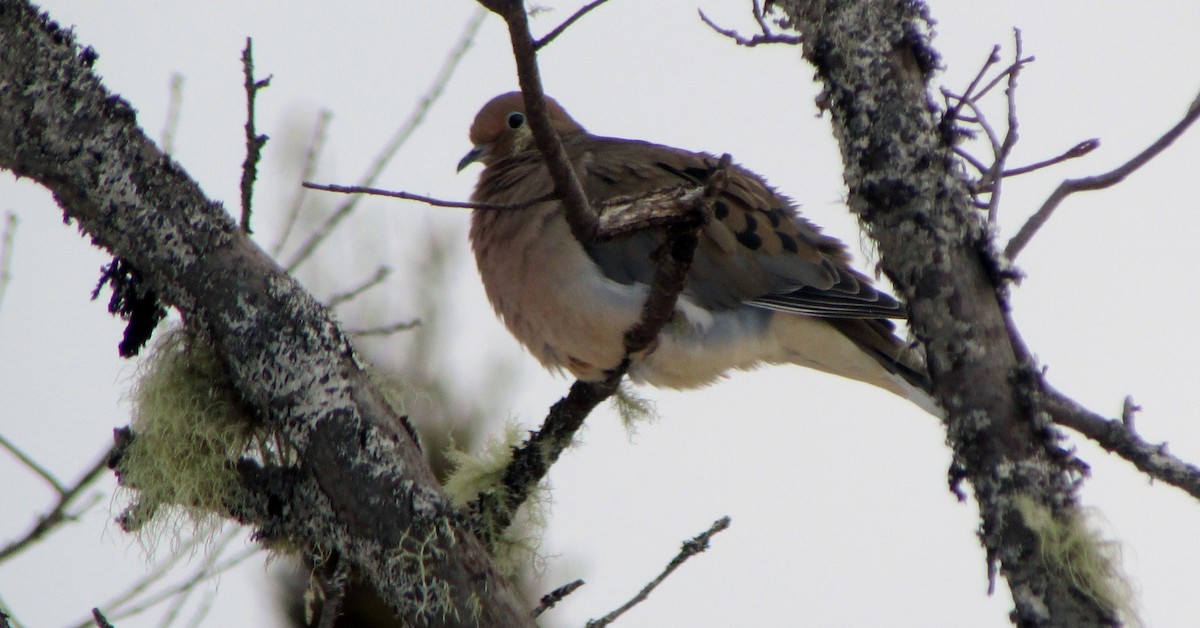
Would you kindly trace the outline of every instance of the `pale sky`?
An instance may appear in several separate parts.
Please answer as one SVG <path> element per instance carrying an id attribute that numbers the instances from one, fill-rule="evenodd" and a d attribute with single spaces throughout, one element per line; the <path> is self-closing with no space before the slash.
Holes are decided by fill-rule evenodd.
<path id="1" fill-rule="evenodd" d="M 543 589 L 547 592 L 578 577 L 589 583 L 546 615 L 547 625 L 577 626 L 620 605 L 663 568 L 684 541 L 727 514 L 733 525 L 618 624 L 622 626 L 1006 626 L 1011 600 L 1003 586 L 989 599 L 974 504 L 959 504 L 945 487 L 949 455 L 938 421 L 887 393 L 796 367 L 774 367 L 688 393 L 644 389 L 661 417 L 629 437 L 608 407 L 590 417 L 580 442 L 554 468 Z M 139 123 L 155 138 L 163 126 L 171 72 L 186 77 L 175 157 L 210 196 L 235 209 L 244 144 L 240 54 L 246 35 L 253 36 L 258 72 L 275 76 L 258 101 L 259 131 L 270 134 L 257 191 L 257 230 L 268 247 L 296 183 L 295 165 L 319 108 L 334 112 L 317 181 L 351 184 L 419 99 L 476 5 L 472 2 L 362 2 L 347 6 L 316 2 L 196 3 L 45 1 L 51 15 L 99 53 L 96 72 L 137 109 Z M 1118 188 L 1071 197 L 1017 262 L 1028 276 L 1014 294 L 1015 320 L 1055 386 L 1101 414 L 1116 415 L 1127 393 L 1145 408 L 1137 423 L 1146 439 L 1168 441 L 1173 454 L 1200 463 L 1198 283 L 1190 271 L 1200 224 L 1200 132 L 1195 131 Z M 844 206 L 840 159 L 826 119 L 815 117 L 813 71 L 791 47 L 738 48 L 698 22 L 697 6 L 721 23 L 750 30 L 749 2 L 614 0 L 581 21 L 541 55 L 545 86 L 589 131 L 732 155 L 800 203 L 806 216 L 861 251 L 862 236 Z M 1038 58 L 1020 77 L 1020 141 L 1011 166 L 1052 157 L 1085 138 L 1101 138 L 1100 150 L 1052 170 L 1006 181 L 1000 226 L 1004 242 L 1063 178 L 1099 173 L 1124 162 L 1177 121 L 1200 89 L 1200 3 L 978 2 L 931 2 L 945 70 L 938 81 L 959 92 L 998 42 L 1010 59 L 1013 27 L 1022 28 L 1026 53 Z M 106 257 L 65 225 L 48 192 L 0 174 L 0 209 L 19 215 L 11 281 L 0 309 L 0 431 L 67 482 L 85 468 L 129 419 L 125 394 L 135 368 L 115 355 L 123 325 L 88 297 Z M 480 369 L 499 360 L 516 366 L 519 390 L 493 414 L 533 429 L 571 382 L 544 372 L 493 318 L 466 248 L 467 213 L 384 199 L 365 201 L 326 252 L 350 284 L 385 262 L 397 272 L 362 305 L 405 319 L 419 241 L 433 225 L 456 235 L 459 268 L 447 293 L 448 323 L 461 328 L 440 366 L 468 387 L 487 379 Z M 1147 626 L 1186 626 L 1199 617 L 1200 505 L 1175 488 L 1150 482 L 1132 467 L 1069 435 L 1094 472 L 1081 493 L 1097 527 L 1118 541 Z M 79 620 L 144 570 L 144 552 L 108 521 L 119 507 L 107 477 L 99 503 L 84 518 L 0 569 L 0 597 L 27 626 L 58 626 Z M 463 201 L 479 170 L 455 174 L 471 118 L 483 101 L 516 85 L 505 28 L 493 17 L 425 124 L 384 173 L 379 186 Z M 261 559 L 223 576 L 205 626 L 268 625 L 274 613 Z M 22 533 L 53 499 L 48 490 L 6 454 L 0 456 L 6 507 L 0 509 L 0 544 Z M 584 2 L 548 2 L 533 30 L 543 34 Z M 122 628 L 158 625 L 160 612 L 117 623 Z M 389 341 L 372 352 L 402 351 L 402 341 Z M 321 298 L 339 287 L 310 285 Z M 1004 115 L 997 98 L 991 110 L 998 124 Z"/>

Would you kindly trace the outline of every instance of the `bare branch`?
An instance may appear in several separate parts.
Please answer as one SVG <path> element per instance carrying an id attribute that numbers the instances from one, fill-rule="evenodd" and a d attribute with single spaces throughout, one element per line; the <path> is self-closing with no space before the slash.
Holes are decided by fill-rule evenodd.
<path id="1" fill-rule="evenodd" d="M 422 323 L 418 318 L 413 320 L 396 322 L 388 325 L 360 330 L 347 330 L 346 333 L 351 336 L 356 337 L 385 336 L 413 329 Z"/>
<path id="2" fill-rule="evenodd" d="M 182 91 L 184 80 L 183 74 L 172 73 L 169 88 L 168 106 L 163 128 L 160 137 L 160 141 L 163 152 L 169 155 L 174 152 L 174 140 L 179 122 L 182 103 Z"/>
<path id="3" fill-rule="evenodd" d="M 1081 142 L 1059 155 L 1052 158 L 1017 168 L 1005 170 L 1000 177 L 1005 178 L 1021 175 L 1058 164 L 1066 161 L 1084 156 L 1088 154 L 1100 146 L 1100 139 L 1093 138 Z"/>
<path id="4" fill-rule="evenodd" d="M 653 591 L 658 586 L 673 572 L 690 558 L 708 549 L 712 536 L 728 528 L 731 522 L 730 518 L 726 516 L 714 522 L 710 528 L 693 538 L 683 543 L 681 551 L 667 566 L 662 573 L 649 583 L 631 599 L 617 609 L 597 620 L 590 620 L 585 624 L 586 628 L 602 628 L 609 625 L 623 614 L 638 604 L 646 600 Z"/>
<path id="5" fill-rule="evenodd" d="M 94 623 L 97 628 L 114 628 L 113 624 L 106 618 L 99 608 L 93 608 L 91 611 Z"/>
<path id="6" fill-rule="evenodd" d="M 399 191 L 391 191 L 378 188 L 359 186 L 345 186 L 329 184 L 318 184 L 304 181 L 303 188 L 347 194 L 367 194 L 416 201 L 438 207 L 503 211 L 521 209 L 542 202 L 552 200 L 554 196 L 550 195 L 515 204 L 493 204 L 450 201 Z"/>
<path id="7" fill-rule="evenodd" d="M 1008 83 L 1006 90 L 1007 114 L 1007 128 L 1004 139 L 985 178 L 991 184 L 988 205 L 988 223 L 995 225 L 998 219 L 999 206 L 1003 179 L 1000 175 L 1004 170 L 1005 165 L 1018 139 L 1018 129 L 1019 123 L 1016 113 L 1016 97 L 1017 79 L 1020 73 L 1023 48 L 1020 29 L 1013 28 L 1016 60 L 1010 67 L 1007 73 Z M 986 93 L 990 86 L 984 89 L 981 94 Z"/>
<path id="8" fill-rule="evenodd" d="M 535 51 L 539 50 L 548 44 L 560 35 L 569 27 L 586 14 L 604 3 L 608 0 L 594 0 L 578 10 L 566 20 L 540 39 L 534 42 L 533 47 Z"/>
<path id="9" fill-rule="evenodd" d="M 1055 422 L 1076 431 L 1095 442 L 1105 449 L 1132 463 L 1140 470 L 1153 478 L 1181 489 L 1195 498 L 1200 499 L 1200 468 L 1169 454 L 1165 444 L 1151 444 L 1143 440 L 1132 427 L 1132 415 L 1136 408 L 1127 397 L 1121 419 L 1108 419 L 1091 411 L 1054 389 L 1047 387 L 1045 397 L 1045 406 Z"/>
<path id="10" fill-rule="evenodd" d="M 541 598 L 539 606 L 535 607 L 531 613 L 532 617 L 536 618 L 546 611 L 551 609 L 559 602 L 586 583 L 581 579 L 577 579 L 562 586 L 552 591 Z"/>
<path id="11" fill-rule="evenodd" d="M 252 40 L 248 36 L 242 56 L 247 112 L 247 120 L 245 124 L 246 156 L 242 166 L 242 176 L 240 185 L 241 197 L 241 214 L 240 227 L 245 233 L 250 234 L 251 205 L 254 185 L 257 177 L 257 167 L 261 157 L 261 150 L 269 138 L 264 134 L 257 134 L 255 123 L 255 104 L 257 93 L 268 86 L 272 77 L 268 75 L 265 79 L 258 80 L 254 79 L 254 71 L 252 55 Z"/>
<path id="12" fill-rule="evenodd" d="M 742 36 L 735 29 L 726 29 L 719 26 L 704 14 L 702 10 L 698 9 L 699 18 L 715 32 L 731 39 L 741 46 L 748 47 L 753 47 L 763 44 L 776 44 L 799 45 L 803 43 L 803 36 L 787 35 L 771 32 L 765 20 L 759 0 L 754 0 L 753 5 L 754 16 L 762 32 L 751 37 Z"/>
<path id="13" fill-rule="evenodd" d="M 325 143 L 327 130 L 333 114 L 329 110 L 323 109 L 319 113 L 302 164 L 300 179 L 302 185 L 297 188 L 295 196 L 286 213 L 285 221 L 277 239 L 271 250 L 273 257 L 278 257 L 291 233 L 298 218 L 309 188 L 302 184 L 313 177 L 318 159 Z"/>
<path id="14" fill-rule="evenodd" d="M 355 298 L 371 288 L 385 281 L 392 271 L 390 267 L 380 265 L 370 278 L 353 288 L 334 295 L 330 297 L 326 300 L 326 307 L 331 308 L 335 308 L 339 305 Z"/>
<path id="15" fill-rule="evenodd" d="M 51 472 L 18 447 L 2 434 L 0 434 L 0 447 L 8 451 L 22 463 L 37 475 L 47 482 L 54 490 L 61 497 L 67 490 Z"/>
<path id="16" fill-rule="evenodd" d="M 427 114 L 442 95 L 449 80 L 472 45 L 487 12 L 480 10 L 469 19 L 458 40 L 447 55 L 446 59 L 424 95 L 420 99 L 405 121 L 379 152 L 372 164 L 360 179 L 357 185 L 363 187 L 372 185 L 386 166 L 414 132 L 424 121 Z M 331 214 L 322 225 L 315 230 L 296 252 L 285 267 L 288 272 L 292 272 L 312 255 L 315 250 L 356 207 L 360 197 L 351 197 Z"/>
<path id="17" fill-rule="evenodd" d="M 46 471 L 11 446 L 6 439 L 0 438 L 0 443 L 14 453 L 28 466 L 49 482 L 59 494 L 58 500 L 49 512 L 39 517 L 37 522 L 30 531 L 20 538 L 9 543 L 0 550 L 0 563 L 21 551 L 39 540 L 56 527 L 75 516 L 66 511 L 79 495 L 95 481 L 107 467 L 113 448 L 106 450 L 76 482 L 68 487 L 64 487 Z"/>
<path id="18" fill-rule="evenodd" d="M 2 306 L 6 290 L 11 278 L 11 264 L 18 219 L 14 211 L 6 211 L 3 231 L 0 235 L 0 306 Z"/>
<path id="19" fill-rule="evenodd" d="M 1060 203 L 1068 196 L 1077 192 L 1099 190 L 1118 184 L 1131 174 L 1148 163 L 1180 137 L 1200 116 L 1200 99 L 1196 100 L 1190 106 L 1183 118 L 1153 143 L 1124 164 L 1106 173 L 1077 179 L 1070 179 L 1063 181 L 1037 211 L 1033 214 L 1008 243 L 1004 251 L 1009 260 L 1014 260 L 1029 243 L 1037 232 L 1048 220 Z"/>

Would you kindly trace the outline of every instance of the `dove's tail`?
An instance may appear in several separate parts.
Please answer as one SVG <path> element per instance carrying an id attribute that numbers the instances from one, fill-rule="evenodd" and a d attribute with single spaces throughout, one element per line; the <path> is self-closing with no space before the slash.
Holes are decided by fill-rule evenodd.
<path id="1" fill-rule="evenodd" d="M 784 360 L 877 386 L 909 400 L 934 416 L 942 417 L 946 414 L 929 392 L 930 384 L 921 349 L 907 344 L 893 333 L 891 322 L 880 319 L 821 319 L 798 316 L 775 316 L 771 324 L 777 327 L 775 337 L 783 339 Z M 830 326 L 839 333 L 830 333 Z"/>

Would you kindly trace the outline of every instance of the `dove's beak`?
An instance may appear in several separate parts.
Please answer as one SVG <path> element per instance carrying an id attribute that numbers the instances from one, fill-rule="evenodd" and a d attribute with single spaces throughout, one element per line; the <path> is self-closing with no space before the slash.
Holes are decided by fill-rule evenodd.
<path id="1" fill-rule="evenodd" d="M 481 145 L 476 145 L 461 159 L 457 166 L 457 171 L 461 172 L 464 168 L 480 159 L 485 152 L 485 146 Z"/>

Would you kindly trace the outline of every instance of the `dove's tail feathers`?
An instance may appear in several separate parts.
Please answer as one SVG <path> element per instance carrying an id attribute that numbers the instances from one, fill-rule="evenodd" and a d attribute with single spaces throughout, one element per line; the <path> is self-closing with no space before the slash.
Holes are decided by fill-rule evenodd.
<path id="1" fill-rule="evenodd" d="M 910 346 L 894 334 L 889 321 L 868 319 L 822 319 L 798 316 L 777 315 L 772 319 L 773 336 L 781 340 L 783 354 L 779 361 L 789 362 L 871 384 L 905 398 L 935 416 L 944 416 L 945 412 L 929 393 L 930 385 L 922 354 L 918 347 Z"/>

